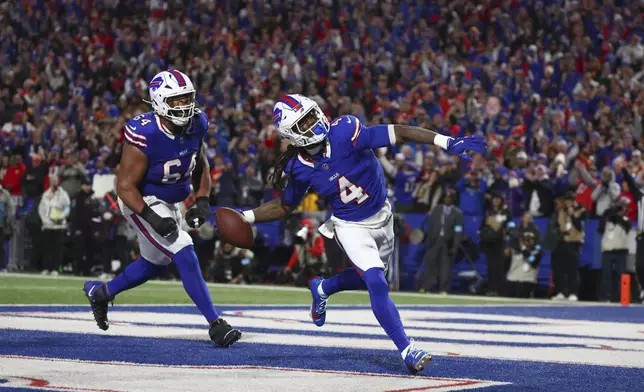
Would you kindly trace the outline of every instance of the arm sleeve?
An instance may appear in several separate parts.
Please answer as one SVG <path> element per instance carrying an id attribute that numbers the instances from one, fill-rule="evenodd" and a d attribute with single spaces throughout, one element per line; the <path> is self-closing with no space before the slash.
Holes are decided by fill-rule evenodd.
<path id="1" fill-rule="evenodd" d="M 339 120 L 341 125 L 351 132 L 351 142 L 354 147 L 359 150 L 381 148 L 395 145 L 396 139 L 393 125 L 374 125 L 366 128 L 356 117 L 347 115 L 340 118 Z"/>
<path id="2" fill-rule="evenodd" d="M 289 180 L 281 195 L 282 204 L 289 207 L 296 208 L 300 203 L 306 194 L 309 188 L 308 182 L 304 182 L 299 180 L 292 176 Z"/>

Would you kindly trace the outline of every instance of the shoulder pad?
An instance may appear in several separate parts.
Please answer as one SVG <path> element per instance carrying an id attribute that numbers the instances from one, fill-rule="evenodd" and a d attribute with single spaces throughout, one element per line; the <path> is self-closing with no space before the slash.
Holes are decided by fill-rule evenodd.
<path id="1" fill-rule="evenodd" d="M 198 116 L 200 123 L 201 124 L 202 124 L 205 129 L 207 129 L 209 124 L 209 121 L 207 117 L 206 113 L 197 108 L 195 110 L 195 115 Z"/>
<path id="2" fill-rule="evenodd" d="M 129 131 L 140 134 L 149 134 L 157 130 L 158 128 L 157 120 L 153 112 L 147 112 L 138 115 L 129 120 L 126 127 Z"/>
<path id="3" fill-rule="evenodd" d="M 345 115 L 340 117 L 339 117 L 332 122 L 330 132 L 331 133 L 341 140 L 344 141 L 351 139 L 357 133 L 361 126 L 360 122 L 355 116 L 349 115 Z"/>

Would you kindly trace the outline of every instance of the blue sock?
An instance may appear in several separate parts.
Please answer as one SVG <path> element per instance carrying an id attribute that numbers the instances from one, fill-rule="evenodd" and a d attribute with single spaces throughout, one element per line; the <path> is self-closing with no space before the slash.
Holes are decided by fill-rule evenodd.
<path id="1" fill-rule="evenodd" d="M 398 311 L 395 305 L 389 296 L 389 288 L 382 269 L 378 268 L 371 268 L 363 273 L 362 278 L 366 284 L 370 295 L 371 307 L 376 318 L 387 334 L 392 340 L 399 350 L 401 352 L 410 345 L 410 341 L 406 334 Z"/>
<path id="2" fill-rule="evenodd" d="M 112 298 L 119 293 L 133 288 L 138 286 L 152 278 L 160 275 L 165 270 L 166 266 L 161 266 L 153 264 L 142 257 L 127 266 L 123 272 L 107 283 L 107 290 L 106 294 L 108 298 Z"/>
<path id="3" fill-rule="evenodd" d="M 193 246 L 187 246 L 176 253 L 173 260 L 180 274 L 185 290 L 200 311 L 209 323 L 219 318 L 219 316 L 215 309 L 205 281 L 202 275 L 198 259 L 194 250 Z"/>
<path id="4" fill-rule="evenodd" d="M 322 289 L 327 296 L 334 294 L 341 291 L 354 290 L 364 290 L 367 288 L 364 282 L 354 267 L 344 270 L 340 273 L 322 281 Z"/>

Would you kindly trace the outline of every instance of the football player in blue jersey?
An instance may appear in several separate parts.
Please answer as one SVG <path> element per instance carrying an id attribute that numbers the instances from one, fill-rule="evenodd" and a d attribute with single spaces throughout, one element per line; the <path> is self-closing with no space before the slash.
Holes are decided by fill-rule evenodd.
<path id="1" fill-rule="evenodd" d="M 385 277 L 385 271 L 391 259 L 394 248 L 393 220 L 382 167 L 372 150 L 410 141 L 437 145 L 470 161 L 469 151 L 483 153 L 487 148 L 483 137 L 451 138 L 423 128 L 400 125 L 382 125 L 364 126 L 356 117 L 349 115 L 342 116 L 330 123 L 315 101 L 300 95 L 285 95 L 274 107 L 273 120 L 281 135 L 290 141 L 289 147 L 278 159 L 272 178 L 273 184 L 282 191 L 281 196 L 252 210 L 242 211 L 248 222 L 265 222 L 282 218 L 294 211 L 310 187 L 327 200 L 333 212 L 332 217 L 319 228 L 320 232 L 329 238 L 335 238 L 355 267 L 327 279 L 313 278 L 308 285 L 313 299 L 310 311 L 313 322 L 319 327 L 325 323 L 327 301 L 331 295 L 344 290 L 368 290 L 372 309 L 375 317 L 396 346 L 411 373 L 416 374 L 432 359 L 430 354 L 416 347 L 406 334 L 396 306 L 389 297 L 389 287 Z"/>
<path id="2" fill-rule="evenodd" d="M 153 111 L 136 116 L 127 123 L 124 130 L 125 143 L 117 176 L 117 190 L 119 206 L 127 220 L 137 231 L 141 257 L 126 267 L 122 273 L 106 284 L 99 281 L 86 281 L 83 288 L 89 301 L 96 321 L 100 329 L 107 330 L 109 326 L 107 314 L 108 304 L 117 294 L 137 286 L 163 273 L 169 263 L 174 262 L 180 274 L 185 290 L 210 325 L 209 336 L 217 346 L 228 347 L 240 338 L 241 334 L 218 315 L 203 277 L 190 235 L 182 229 L 183 219 L 178 204 L 188 197 L 192 189 L 191 183 L 193 170 L 198 167 L 199 178 L 195 180 L 196 204 L 186 213 L 185 222 L 194 229 L 205 222 L 210 212 L 208 199 L 211 185 L 208 162 L 203 141 L 208 128 L 208 119 L 196 106 L 194 85 L 186 75 L 176 70 L 162 71 L 149 82 L 149 92 Z"/>

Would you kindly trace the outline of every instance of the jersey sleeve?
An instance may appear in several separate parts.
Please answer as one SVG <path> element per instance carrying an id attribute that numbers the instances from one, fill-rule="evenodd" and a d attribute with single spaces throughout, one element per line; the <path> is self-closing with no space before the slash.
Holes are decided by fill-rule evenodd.
<path id="1" fill-rule="evenodd" d="M 143 126 L 136 120 L 132 119 L 125 125 L 123 133 L 126 142 L 138 148 L 148 156 L 149 151 L 148 146 L 148 136 L 145 134 L 148 132 L 143 132 Z"/>
<path id="2" fill-rule="evenodd" d="M 296 208 L 307 193 L 309 188 L 309 183 L 297 177 L 298 176 L 293 175 L 288 181 L 287 185 L 283 190 L 281 195 L 282 205 L 289 207 Z"/>
<path id="3" fill-rule="evenodd" d="M 376 125 L 368 127 L 364 126 L 355 116 L 345 115 L 336 120 L 343 128 L 343 133 L 348 136 L 350 134 L 350 141 L 354 148 L 359 150 L 370 149 L 375 149 L 395 145 L 395 135 L 393 130 L 393 126 L 383 125 Z"/>

